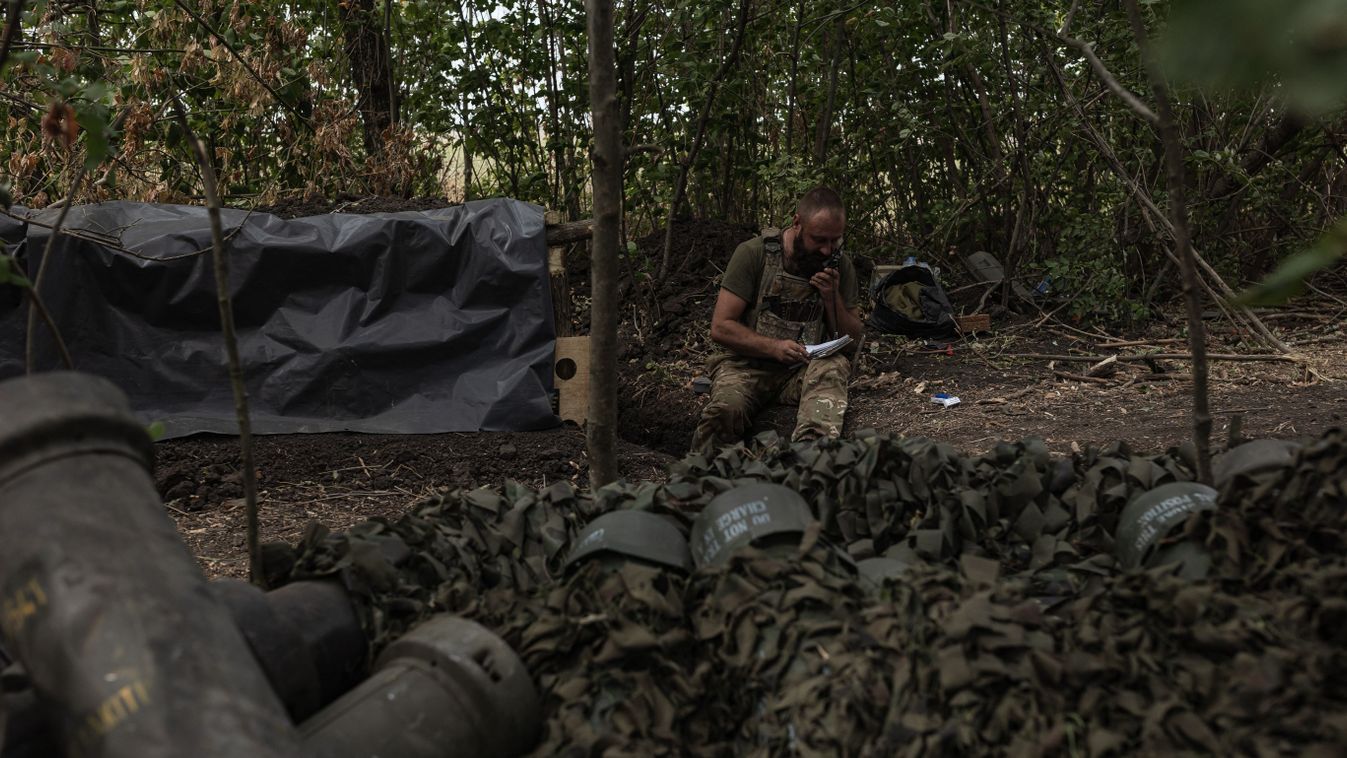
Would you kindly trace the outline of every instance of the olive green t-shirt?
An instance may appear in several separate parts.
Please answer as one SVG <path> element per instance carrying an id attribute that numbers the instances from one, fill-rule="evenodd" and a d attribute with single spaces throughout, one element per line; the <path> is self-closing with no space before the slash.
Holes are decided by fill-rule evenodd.
<path id="1" fill-rule="evenodd" d="M 750 307 L 744 314 L 747 319 L 755 302 L 765 264 L 764 237 L 758 237 L 742 243 L 736 248 L 722 278 L 721 287 L 747 301 Z M 841 258 L 840 275 L 840 289 L 846 309 L 856 308 L 858 301 L 858 288 L 855 268 L 848 255 L 844 253 Z"/>

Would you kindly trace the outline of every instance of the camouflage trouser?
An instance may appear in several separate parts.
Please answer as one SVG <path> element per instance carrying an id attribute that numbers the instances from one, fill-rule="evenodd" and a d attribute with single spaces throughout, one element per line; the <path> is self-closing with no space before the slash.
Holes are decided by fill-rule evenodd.
<path id="1" fill-rule="evenodd" d="M 752 423 L 753 416 L 773 402 L 799 406 L 796 426 L 792 437 L 794 441 L 840 435 L 847 406 L 847 384 L 851 373 L 850 357 L 839 354 L 811 361 L 799 367 L 772 366 L 769 362 L 726 356 L 715 357 L 711 366 L 712 384 L 709 401 L 703 409 L 692 443 L 693 452 L 711 452 L 720 446 L 741 441 Z"/>

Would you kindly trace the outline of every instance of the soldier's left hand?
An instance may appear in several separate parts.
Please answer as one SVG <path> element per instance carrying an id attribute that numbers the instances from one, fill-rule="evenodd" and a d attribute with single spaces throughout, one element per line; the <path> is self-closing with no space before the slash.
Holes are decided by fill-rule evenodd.
<path id="1" fill-rule="evenodd" d="M 825 300 L 834 297 L 840 282 L 840 273 L 835 269 L 827 268 L 813 275 L 809 281 L 820 293 Z"/>

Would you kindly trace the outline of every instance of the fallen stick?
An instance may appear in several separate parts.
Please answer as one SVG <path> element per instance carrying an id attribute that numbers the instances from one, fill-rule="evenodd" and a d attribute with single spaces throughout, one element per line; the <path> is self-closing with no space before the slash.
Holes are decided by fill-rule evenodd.
<path id="1" fill-rule="evenodd" d="M 1295 311 L 1293 312 L 1283 312 L 1263 313 L 1259 315 L 1265 320 L 1286 319 L 1330 320 L 1333 316 L 1332 311 Z"/>
<path id="2" fill-rule="evenodd" d="M 1117 372 L 1117 356 L 1113 355 L 1093 365 L 1087 369 L 1086 375 L 1090 377 L 1105 377 Z"/>
<path id="3" fill-rule="evenodd" d="M 593 218 L 578 221 L 549 224 L 545 226 L 545 239 L 548 246 L 557 246 L 591 239 L 593 234 Z"/>
<path id="4" fill-rule="evenodd" d="M 1004 353 L 995 357 L 1002 358 L 1017 358 L 1031 360 L 1053 360 L 1083 362 L 1099 362 L 1111 356 L 1093 355 L 1061 355 L 1030 353 Z M 1208 360 L 1235 361 L 1301 362 L 1295 356 L 1289 355 L 1256 354 L 1252 355 L 1238 354 L 1223 354 L 1213 353 L 1206 356 Z M 1191 354 L 1171 353 L 1139 354 L 1141 355 L 1114 356 L 1118 361 L 1141 362 L 1152 360 L 1192 360 Z"/>
<path id="5" fill-rule="evenodd" d="M 1144 346 L 1163 344 L 1174 344 L 1181 343 L 1186 344 L 1187 340 L 1183 338 L 1162 338 L 1160 339 L 1123 341 L 1103 343 L 1096 346 L 1100 349 L 1108 349 Z"/>
<path id="6" fill-rule="evenodd" d="M 1295 346 L 1300 346 L 1330 342 L 1340 341 L 1343 339 L 1341 334 L 1331 334 L 1322 336 L 1309 338 L 1291 343 Z"/>
<path id="7" fill-rule="evenodd" d="M 1110 384 L 1108 380 L 1102 378 L 1087 376 L 1060 371 L 1054 371 L 1054 375 L 1058 378 L 1066 380 L 1081 382 L 1086 382 L 1104 385 Z"/>

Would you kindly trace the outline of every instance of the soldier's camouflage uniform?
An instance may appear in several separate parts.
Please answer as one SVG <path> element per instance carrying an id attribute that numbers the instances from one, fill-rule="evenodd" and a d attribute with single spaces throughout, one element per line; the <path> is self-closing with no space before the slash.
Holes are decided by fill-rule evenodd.
<path id="1" fill-rule="evenodd" d="M 712 383 L 709 401 L 703 409 L 692 443 L 693 451 L 712 452 L 716 447 L 741 441 L 752 424 L 753 417 L 773 402 L 799 406 L 793 441 L 840 436 L 847 405 L 847 384 L 852 370 L 849 350 L 792 367 L 769 359 L 748 358 L 720 352 L 707 363 Z M 782 242 L 779 236 L 752 240 L 736 249 L 735 258 L 754 253 L 753 246 L 761 245 L 763 262 L 757 288 L 743 317 L 744 324 L 764 336 L 813 344 L 825 341 L 826 321 L 819 292 L 805 279 L 784 271 Z M 840 286 L 849 307 L 854 299 L 855 271 L 849 259 L 844 256 Z"/>

